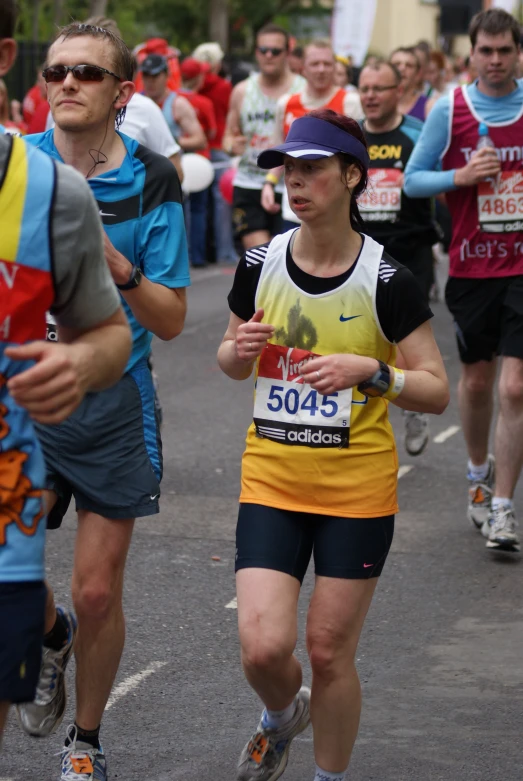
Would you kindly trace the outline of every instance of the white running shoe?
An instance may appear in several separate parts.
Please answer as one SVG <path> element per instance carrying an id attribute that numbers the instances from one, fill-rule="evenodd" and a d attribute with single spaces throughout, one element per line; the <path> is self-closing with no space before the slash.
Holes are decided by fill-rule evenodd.
<path id="1" fill-rule="evenodd" d="M 482 529 L 485 523 L 487 523 L 492 512 L 492 500 L 495 482 L 495 459 L 493 455 L 488 455 L 488 462 L 489 466 L 487 476 L 481 480 L 475 480 L 468 475 L 469 484 L 467 516 L 469 521 L 478 529 Z"/>
<path id="2" fill-rule="evenodd" d="M 272 729 L 263 727 L 263 716 L 256 732 L 244 748 L 241 754 L 238 766 L 237 781 L 276 781 L 283 773 L 287 765 L 290 745 L 294 737 L 306 729 L 310 722 L 310 689 L 302 686 L 296 698 L 296 711 L 292 719 L 280 729 Z"/>
<path id="3" fill-rule="evenodd" d="M 520 548 L 519 540 L 516 532 L 517 524 L 513 509 L 502 505 L 493 510 L 488 520 L 483 524 L 482 531 L 483 536 L 487 537 L 486 547 L 490 549 L 511 552 L 519 552 Z"/>
<path id="4" fill-rule="evenodd" d="M 75 637 L 77 629 L 77 622 L 73 612 L 57 605 L 57 610 L 61 615 L 68 628 L 68 640 L 65 646 L 58 651 L 44 646 L 42 650 L 42 658 L 38 683 L 34 702 L 17 705 L 17 713 L 21 726 L 27 734 L 37 737 L 44 737 L 49 735 L 56 729 L 63 719 L 67 700 L 65 680 L 65 671 L 73 650 Z"/>
<path id="5" fill-rule="evenodd" d="M 429 439 L 429 422 L 428 415 L 424 413 L 409 411 L 404 410 L 405 428 L 405 432 L 404 443 L 407 453 L 412 456 L 416 456 L 421 454 L 427 446 Z"/>
<path id="6" fill-rule="evenodd" d="M 61 781 L 107 781 L 107 768 L 105 756 L 101 747 L 98 749 L 93 747 L 88 744 L 77 741 L 77 734 L 75 725 L 71 725 L 68 729 L 68 734 L 72 737 L 72 742 L 68 745 L 63 747 L 61 753 Z"/>

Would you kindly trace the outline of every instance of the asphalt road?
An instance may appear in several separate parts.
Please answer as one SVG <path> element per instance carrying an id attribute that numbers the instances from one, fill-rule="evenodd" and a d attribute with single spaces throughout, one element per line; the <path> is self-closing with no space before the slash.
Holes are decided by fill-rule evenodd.
<path id="1" fill-rule="evenodd" d="M 228 319 L 226 299 L 233 269 L 210 269 L 195 272 L 186 331 L 175 343 L 154 346 L 165 416 L 164 431 L 165 472 L 161 516 L 138 520 L 127 570 L 125 604 L 128 626 L 127 645 L 102 731 L 111 779 L 121 781 L 234 781 L 238 755 L 257 723 L 261 707 L 241 677 L 234 605 L 234 535 L 241 455 L 252 402 L 250 383 L 231 382 L 216 369 L 215 353 Z M 459 432 L 455 390 L 447 413 L 431 421 L 431 446 L 416 460 L 403 454 L 402 422 L 397 409 L 391 409 L 400 449 L 400 511 L 394 543 L 367 620 L 357 657 L 365 700 L 360 731 L 349 775 L 351 781 L 518 781 L 523 777 L 521 758 L 523 695 L 523 565 L 519 557 L 488 552 L 482 539 L 466 521 L 465 449 Z M 52 737 L 41 741 L 24 736 L 12 716 L 0 761 L 0 781 L 58 781 L 59 753 L 65 725 L 74 719 L 70 704 L 63 727 Z M 71 515 L 62 529 L 48 536 L 48 571 L 57 593 L 69 605 L 68 585 L 75 525 Z M 458 369 L 451 322 L 443 304 L 435 304 L 434 326 L 454 390 Z M 310 730 L 294 743 L 285 781 L 312 781 L 314 765 Z M 310 572 L 303 587 L 299 655 L 304 661 L 303 621 L 312 583 Z"/>

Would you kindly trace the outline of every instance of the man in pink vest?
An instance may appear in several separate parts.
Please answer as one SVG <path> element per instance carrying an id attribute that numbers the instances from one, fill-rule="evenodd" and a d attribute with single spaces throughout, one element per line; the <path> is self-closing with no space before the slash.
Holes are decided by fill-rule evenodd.
<path id="1" fill-rule="evenodd" d="M 462 367 L 459 394 L 461 421 L 469 456 L 468 467 L 469 490 L 468 517 L 487 539 L 488 549 L 520 551 L 512 497 L 523 465 L 523 83 L 516 80 L 520 47 L 520 29 L 517 20 L 499 8 L 478 13 L 470 23 L 471 59 L 479 78 L 469 86 L 459 87 L 435 105 L 406 169 L 405 192 L 412 197 L 426 197 L 445 191 L 452 218 L 453 234 L 450 249 L 450 274 L 445 299 L 454 318 Z M 495 427 L 494 455 L 489 455 L 489 438 L 498 355 L 501 363 L 498 385 L 499 412 Z"/>

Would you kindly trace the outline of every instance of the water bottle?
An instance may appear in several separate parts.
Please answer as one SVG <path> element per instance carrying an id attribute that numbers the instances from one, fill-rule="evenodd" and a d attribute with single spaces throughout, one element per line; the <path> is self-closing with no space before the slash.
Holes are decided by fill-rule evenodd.
<path id="1" fill-rule="evenodd" d="M 478 151 L 484 148 L 491 148 L 495 149 L 495 145 L 493 141 L 489 135 L 489 131 L 487 125 L 483 122 L 479 124 L 478 131 L 478 140 L 476 148 L 477 152 Z"/>

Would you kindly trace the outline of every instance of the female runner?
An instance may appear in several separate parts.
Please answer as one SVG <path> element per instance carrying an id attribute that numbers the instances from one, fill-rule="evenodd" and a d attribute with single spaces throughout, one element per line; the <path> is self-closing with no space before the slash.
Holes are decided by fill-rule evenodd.
<path id="1" fill-rule="evenodd" d="M 398 464 L 392 429 L 388 419 L 388 401 L 404 409 L 440 414 L 447 406 L 449 394 L 445 369 L 429 323 L 432 316 L 410 272 L 384 253 L 382 246 L 363 234 L 356 199 L 366 187 L 369 160 L 363 134 L 355 121 L 324 108 L 295 121 L 283 145 L 262 152 L 257 165 L 268 169 L 283 164 L 291 208 L 301 220 L 301 226 L 273 239 L 269 244 L 248 250 L 241 259 L 229 298 L 230 322 L 217 356 L 222 369 L 231 379 L 246 380 L 256 368 L 254 412 L 243 460 L 236 561 L 239 629 L 243 667 L 247 679 L 265 706 L 258 729 L 240 754 L 238 781 L 275 781 L 285 770 L 291 740 L 312 721 L 317 781 L 341 781 L 345 778 L 360 719 L 361 695 L 355 660 L 359 636 L 393 538 Z M 302 686 L 302 668 L 294 653 L 297 636 L 297 605 L 301 583 L 313 554 L 316 582 L 308 610 L 306 640 L 312 671 L 312 691 Z M 397 347 L 401 350 L 406 366 L 405 372 L 394 368 Z"/>

